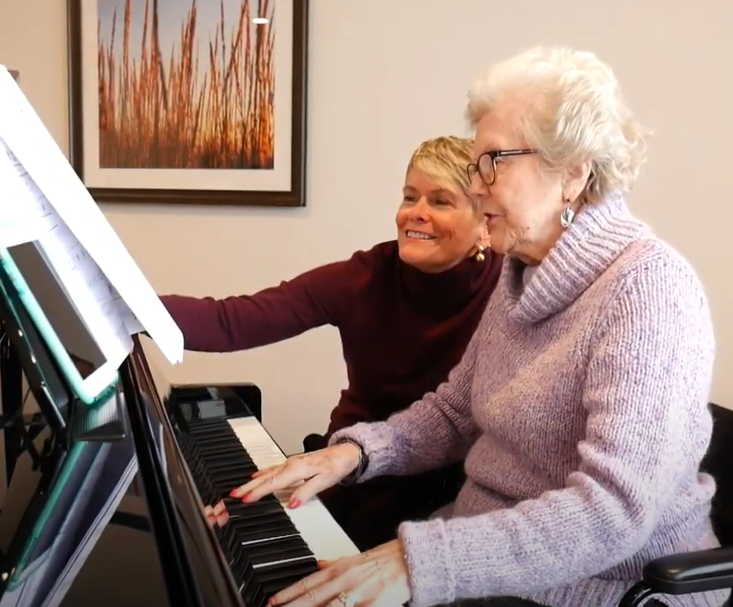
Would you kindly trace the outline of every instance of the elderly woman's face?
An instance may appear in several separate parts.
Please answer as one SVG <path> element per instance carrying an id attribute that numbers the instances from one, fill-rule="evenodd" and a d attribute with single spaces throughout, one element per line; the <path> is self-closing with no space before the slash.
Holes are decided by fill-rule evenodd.
<path id="1" fill-rule="evenodd" d="M 560 175 L 550 173 L 543 168 L 540 158 L 535 154 L 524 154 L 496 159 L 496 169 L 493 183 L 486 185 L 478 174 L 474 175 L 469 191 L 470 195 L 478 200 L 487 219 L 491 248 L 497 252 L 509 254 L 531 264 L 539 263 L 558 238 L 562 230 L 559 220 L 563 207 L 562 181 Z M 505 101 L 485 115 L 478 124 L 475 140 L 475 159 L 488 152 L 526 149 L 530 146 L 521 134 L 519 119 L 527 104 L 521 102 Z"/>
<path id="2" fill-rule="evenodd" d="M 482 239 L 485 231 L 483 215 L 465 194 L 455 189 L 448 189 L 436 183 L 420 170 L 414 167 L 407 175 L 403 190 L 403 199 L 396 215 L 399 253 L 403 261 L 426 272 L 441 272 L 454 266 L 473 252 Z"/>

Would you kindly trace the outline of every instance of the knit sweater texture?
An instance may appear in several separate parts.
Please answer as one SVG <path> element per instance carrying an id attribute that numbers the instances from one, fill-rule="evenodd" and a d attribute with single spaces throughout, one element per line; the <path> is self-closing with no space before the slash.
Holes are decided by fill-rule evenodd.
<path id="1" fill-rule="evenodd" d="M 348 437 L 363 446 L 369 463 L 360 481 L 380 475 L 407 475 L 465 459 L 466 482 L 453 505 L 426 521 L 403 522 L 399 531 L 408 564 L 413 607 L 425 607 L 471 597 L 520 596 L 553 607 L 615 607 L 625 591 L 641 577 L 645 563 L 660 556 L 718 546 L 709 518 L 716 483 L 698 469 L 711 439 L 712 421 L 708 406 L 715 348 L 710 310 L 702 287 L 691 265 L 631 215 L 623 198 L 615 196 L 582 210 L 540 265 L 526 275 L 524 265 L 507 257 L 499 284 L 463 357 L 446 382 L 407 409 L 381 422 L 361 423 L 334 434 L 332 443 Z M 718 607 L 728 598 L 728 590 L 680 597 L 657 597 L 672 607 Z"/>

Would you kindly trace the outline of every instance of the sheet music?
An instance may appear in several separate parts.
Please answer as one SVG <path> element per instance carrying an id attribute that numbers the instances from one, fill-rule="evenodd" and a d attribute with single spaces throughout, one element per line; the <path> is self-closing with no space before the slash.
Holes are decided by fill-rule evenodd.
<path id="1" fill-rule="evenodd" d="M 37 241 L 47 260 L 87 328 L 90 334 L 94 338 L 108 363 L 118 367 L 132 348 L 132 339 L 120 313 L 121 299 L 95 262 L 81 245 L 37 186 L 23 166 L 0 137 L 0 172 L 2 179 L 3 220 L 5 230 L 0 233 L 0 241 L 7 248 L 6 234 L 11 235 L 15 232 L 12 223 L 14 216 L 22 219 L 21 231 L 26 240 L 20 241 L 16 238 L 14 243 Z"/>
<path id="2" fill-rule="evenodd" d="M 16 168 L 12 166 L 15 160 L 3 144 L 0 148 L 0 184 L 2 184 L 2 192 L 0 196 L 0 242 L 7 248 L 26 242 L 30 242 L 37 239 L 51 228 L 52 223 L 49 218 L 49 209 L 42 204 L 31 206 L 19 204 L 15 202 L 23 197 L 22 187 L 19 187 Z"/>
<path id="3" fill-rule="evenodd" d="M 33 218 L 41 224 L 37 215 L 50 208 L 55 212 L 63 228 L 49 246 L 49 257 L 63 267 L 61 250 L 75 251 L 64 270 L 73 289 L 84 290 L 81 283 L 86 283 L 86 290 L 93 293 L 110 325 L 109 337 L 113 330 L 120 340 L 119 323 L 123 323 L 128 339 L 131 334 L 145 330 L 173 365 L 183 359 L 183 335 L 99 208 L 5 67 L 0 65 L 0 136 L 41 196 L 36 198 L 36 207 L 23 221 L 24 229 L 32 231 Z M 13 205 L 0 191 L 0 205 Z M 9 229 L 5 220 L 0 226 L 0 236 Z M 116 352 L 115 347 L 109 341 L 110 352 Z"/>

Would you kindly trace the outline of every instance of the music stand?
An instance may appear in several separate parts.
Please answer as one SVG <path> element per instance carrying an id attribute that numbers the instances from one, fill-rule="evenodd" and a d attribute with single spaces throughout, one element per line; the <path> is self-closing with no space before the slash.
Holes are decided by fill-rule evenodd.
<path id="1" fill-rule="evenodd" d="M 0 317 L 40 409 L 40 415 L 32 416 L 38 426 L 48 432 L 42 451 L 33 455 L 34 464 L 42 468 L 42 479 L 18 523 L 3 564 L 4 583 L 0 596 L 0 607 L 56 607 L 61 601 L 121 500 L 137 469 L 132 440 L 124 433 L 114 432 L 110 441 L 89 432 L 90 411 L 84 407 L 77 413 L 67 387 L 54 364 L 44 341 L 40 338 L 8 276 L 0 264 Z M 94 412 L 105 422 L 104 408 L 117 414 L 122 410 L 119 390 L 109 398 L 111 404 L 103 403 Z M 22 405 L 15 410 L 15 419 L 22 413 Z"/>

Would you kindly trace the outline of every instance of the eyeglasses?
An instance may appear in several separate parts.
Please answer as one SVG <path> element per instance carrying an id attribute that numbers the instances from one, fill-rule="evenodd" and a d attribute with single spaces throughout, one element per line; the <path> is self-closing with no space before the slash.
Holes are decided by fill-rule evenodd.
<path id="1" fill-rule="evenodd" d="M 484 153 L 479 156 L 476 162 L 469 164 L 466 168 L 469 184 L 473 179 L 474 176 L 477 172 L 485 185 L 489 186 L 493 184 L 496 178 L 496 161 L 500 158 L 533 154 L 538 151 L 534 149 L 526 148 L 524 149 L 516 149 L 489 151 Z"/>

